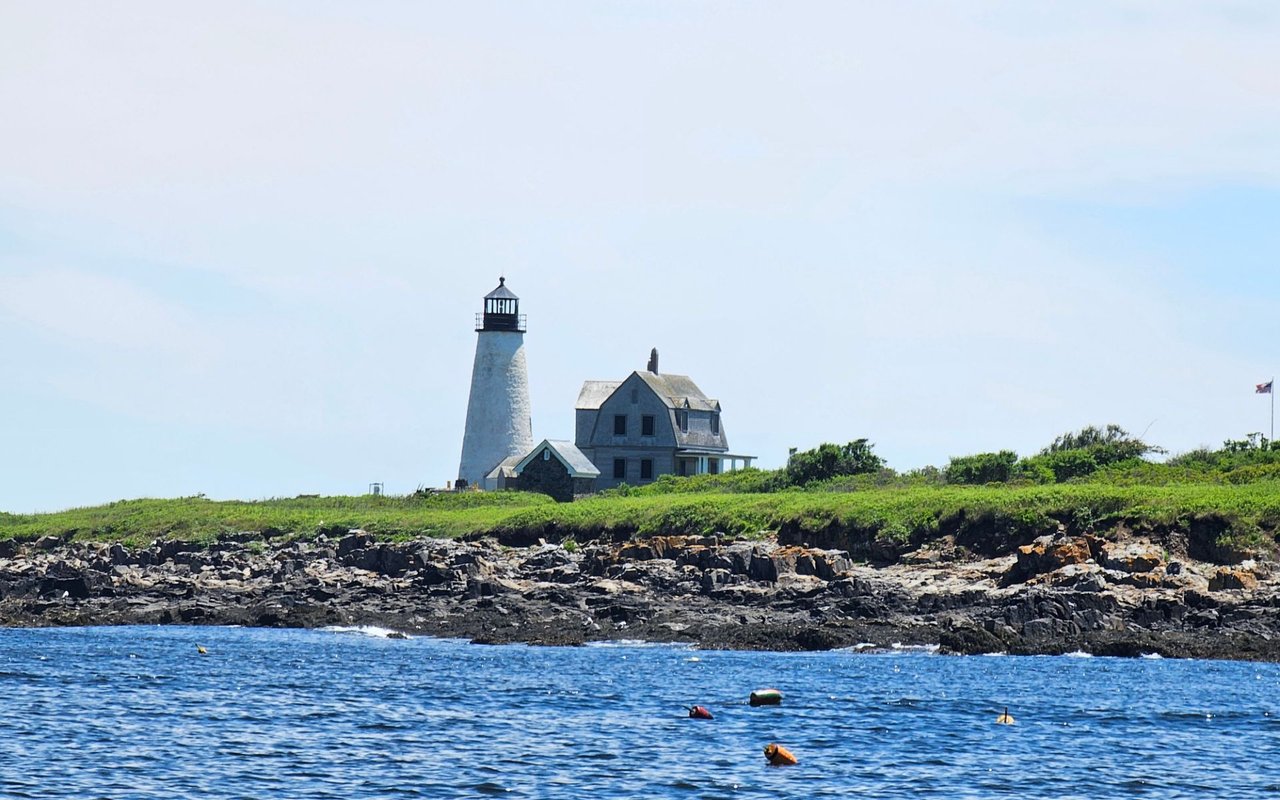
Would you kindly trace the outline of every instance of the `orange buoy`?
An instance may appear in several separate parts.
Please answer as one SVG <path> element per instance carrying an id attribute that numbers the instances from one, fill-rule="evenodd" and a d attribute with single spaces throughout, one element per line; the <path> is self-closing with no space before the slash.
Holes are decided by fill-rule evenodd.
<path id="1" fill-rule="evenodd" d="M 785 766 L 796 765 L 798 762 L 797 758 L 788 750 L 784 747 L 775 743 L 770 743 L 764 747 L 764 754 L 768 762 L 772 766 Z"/>
<path id="2" fill-rule="evenodd" d="M 712 713 L 705 706 L 697 705 L 689 707 L 689 717 L 695 719 L 704 719 L 708 720 L 713 719 Z"/>
<path id="3" fill-rule="evenodd" d="M 749 705 L 753 706 L 770 705 L 779 705 L 782 701 L 782 694 L 778 689 L 770 688 L 753 691 L 749 697 Z"/>

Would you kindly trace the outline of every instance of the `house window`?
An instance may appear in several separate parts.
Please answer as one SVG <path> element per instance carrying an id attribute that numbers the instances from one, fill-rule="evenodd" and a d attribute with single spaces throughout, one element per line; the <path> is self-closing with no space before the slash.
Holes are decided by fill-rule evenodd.
<path id="1" fill-rule="evenodd" d="M 711 415 L 710 421 L 711 433 L 714 435 L 719 435 L 720 431 L 720 421 L 718 412 Z"/>
<path id="2" fill-rule="evenodd" d="M 655 436 L 655 417 L 652 415 L 642 415 L 642 427 L 641 436 Z"/>
<path id="3" fill-rule="evenodd" d="M 638 404 L 638 389 L 633 388 L 630 393 L 630 399 L 632 404 Z"/>
<path id="4" fill-rule="evenodd" d="M 614 436 L 625 436 L 627 432 L 627 419 L 626 415 L 614 415 Z"/>
<path id="5" fill-rule="evenodd" d="M 681 459 L 679 462 L 679 473 L 682 477 L 688 475 L 688 469 L 689 463 L 687 460 Z"/>
<path id="6" fill-rule="evenodd" d="M 549 461 L 550 457 L 550 450 L 545 448 L 542 452 L 542 457 L 544 461 Z"/>
<path id="7" fill-rule="evenodd" d="M 711 475 L 719 474 L 720 470 L 720 459 L 708 459 L 708 470 Z"/>
<path id="8" fill-rule="evenodd" d="M 626 477 L 626 460 L 622 458 L 615 458 L 613 464 L 613 477 L 616 479 L 622 479 Z"/>
<path id="9" fill-rule="evenodd" d="M 650 480 L 653 478 L 653 459 L 642 459 L 640 465 L 641 469 L 640 474 L 641 479 Z"/>
<path id="10" fill-rule="evenodd" d="M 688 433 L 688 410 L 677 410 L 676 413 L 677 425 L 682 433 Z"/>

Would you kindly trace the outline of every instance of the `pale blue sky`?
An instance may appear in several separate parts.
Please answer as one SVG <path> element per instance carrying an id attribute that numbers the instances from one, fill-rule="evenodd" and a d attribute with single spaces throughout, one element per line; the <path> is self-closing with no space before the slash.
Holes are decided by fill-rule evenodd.
<path id="1" fill-rule="evenodd" d="M 1280 17 L 1274 3 L 513 3 L 308 2 L 187 4 L 0 2 L 0 363 L 0 510 L 46 510 L 140 496 L 270 497 L 303 493 L 359 493 L 376 480 L 396 494 L 456 477 L 479 301 L 503 273 L 529 315 L 528 356 L 536 438 L 571 438 L 574 400 L 583 379 L 622 379 L 659 347 L 663 370 L 688 374 L 721 403 L 732 447 L 778 467 L 789 448 L 868 437 L 896 469 L 945 463 L 950 456 L 1006 447 L 1031 454 L 1064 430 L 1114 421 L 1176 452 L 1267 429 L 1268 401 L 1251 388 L 1276 373 L 1280 160 Z"/>

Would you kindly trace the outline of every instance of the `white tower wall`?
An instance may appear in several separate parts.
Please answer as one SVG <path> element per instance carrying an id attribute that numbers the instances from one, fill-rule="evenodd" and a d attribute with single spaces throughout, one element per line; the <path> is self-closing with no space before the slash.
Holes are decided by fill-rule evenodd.
<path id="1" fill-rule="evenodd" d="M 533 446 L 527 372 L 522 332 L 483 330 L 478 333 L 459 473 L 459 478 L 474 486 L 486 488 L 485 477 L 500 462 L 510 456 L 527 454 Z"/>

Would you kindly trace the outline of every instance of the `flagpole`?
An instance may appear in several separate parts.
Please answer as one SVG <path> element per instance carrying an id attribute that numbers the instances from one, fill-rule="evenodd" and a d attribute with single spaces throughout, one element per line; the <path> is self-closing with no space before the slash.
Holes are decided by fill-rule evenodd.
<path id="1" fill-rule="evenodd" d="M 1270 446 L 1274 448 L 1274 402 L 1275 398 L 1274 379 L 1274 375 L 1269 386 L 1270 390 L 1271 404 L 1271 421 L 1270 425 L 1271 439 L 1270 437 L 1271 444 Z"/>

